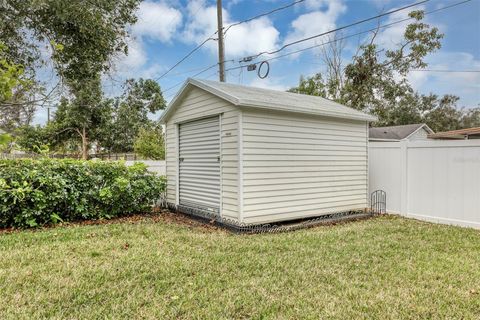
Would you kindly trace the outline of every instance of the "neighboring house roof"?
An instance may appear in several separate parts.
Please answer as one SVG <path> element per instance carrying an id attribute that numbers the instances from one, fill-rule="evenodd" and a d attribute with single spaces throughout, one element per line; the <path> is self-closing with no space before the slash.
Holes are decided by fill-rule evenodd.
<path id="1" fill-rule="evenodd" d="M 435 139 L 473 139 L 471 138 L 479 139 L 480 137 L 480 127 L 474 127 L 476 128 L 471 128 L 441 132 L 430 134 L 429 133 L 428 138 Z"/>
<path id="2" fill-rule="evenodd" d="M 256 108 L 318 115 L 357 120 L 376 121 L 376 117 L 356 110 L 327 99 L 320 97 L 287 92 L 225 83 L 215 81 L 192 79 L 188 79 L 183 86 L 169 104 L 165 111 L 160 118 L 161 123 L 166 120 L 187 91 L 193 86 L 200 88 L 229 102 L 236 106 L 243 107 L 251 107 Z"/>
<path id="3" fill-rule="evenodd" d="M 434 133 L 432 129 L 431 129 L 425 124 L 412 124 L 408 125 L 393 126 L 383 127 L 373 127 L 369 129 L 369 140 L 387 140 L 398 141 L 402 140 L 407 139 L 414 134 L 420 130 L 423 129 L 427 131 L 430 134 Z"/>

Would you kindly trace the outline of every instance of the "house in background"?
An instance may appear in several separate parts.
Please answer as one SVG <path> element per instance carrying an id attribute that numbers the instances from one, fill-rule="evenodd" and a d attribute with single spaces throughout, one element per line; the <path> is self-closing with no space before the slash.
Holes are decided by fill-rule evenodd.
<path id="1" fill-rule="evenodd" d="M 428 140 L 429 136 L 435 132 L 425 124 L 422 124 L 415 124 L 395 126 L 381 127 L 371 127 L 369 130 L 369 141 L 374 142 L 392 142 L 407 141 Z"/>
<path id="2" fill-rule="evenodd" d="M 446 140 L 461 140 L 480 139 L 480 127 L 474 127 L 476 128 L 471 128 L 441 132 L 429 134 L 428 137 L 429 139 Z"/>

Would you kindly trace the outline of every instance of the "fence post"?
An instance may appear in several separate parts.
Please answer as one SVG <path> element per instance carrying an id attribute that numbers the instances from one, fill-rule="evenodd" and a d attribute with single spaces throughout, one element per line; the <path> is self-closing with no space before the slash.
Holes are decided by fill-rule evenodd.
<path id="1" fill-rule="evenodd" d="M 401 166 L 400 170 L 401 176 L 401 213 L 407 216 L 408 214 L 408 141 L 400 141 L 401 147 L 401 160 L 400 162 Z"/>

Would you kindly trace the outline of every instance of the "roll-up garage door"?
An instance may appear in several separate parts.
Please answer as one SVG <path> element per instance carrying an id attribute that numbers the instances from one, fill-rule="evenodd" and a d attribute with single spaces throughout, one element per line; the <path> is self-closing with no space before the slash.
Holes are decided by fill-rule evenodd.
<path id="1" fill-rule="evenodd" d="M 179 125 L 179 204 L 186 207 L 218 214 L 220 209 L 220 131 L 219 116 L 184 123 Z"/>

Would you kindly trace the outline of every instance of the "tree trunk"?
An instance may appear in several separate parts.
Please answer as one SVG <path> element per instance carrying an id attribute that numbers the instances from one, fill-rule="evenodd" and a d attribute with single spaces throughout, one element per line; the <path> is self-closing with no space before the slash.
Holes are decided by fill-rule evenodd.
<path id="1" fill-rule="evenodd" d="M 86 130 L 84 126 L 81 137 L 82 135 L 82 159 L 84 160 L 88 160 L 88 140 Z"/>

